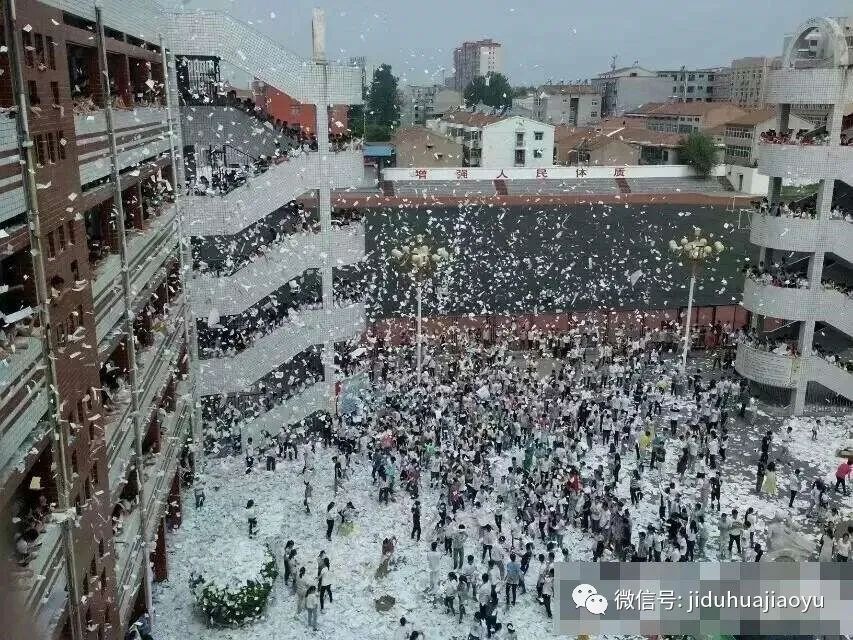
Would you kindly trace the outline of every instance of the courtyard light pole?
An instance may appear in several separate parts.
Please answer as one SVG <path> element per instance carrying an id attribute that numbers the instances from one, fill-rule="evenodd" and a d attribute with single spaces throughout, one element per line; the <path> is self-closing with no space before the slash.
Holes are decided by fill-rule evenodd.
<path id="1" fill-rule="evenodd" d="M 726 249 L 719 240 L 713 241 L 713 234 L 707 237 L 703 236 L 700 227 L 694 227 L 693 239 L 689 239 L 685 236 L 679 241 L 672 239 L 669 243 L 670 251 L 682 260 L 690 264 L 691 272 L 688 302 L 685 325 L 684 343 L 681 360 L 681 371 L 686 373 L 687 359 L 690 343 L 690 326 L 695 285 L 698 270 L 707 259 L 720 254 Z"/>
<path id="2" fill-rule="evenodd" d="M 436 247 L 433 240 L 422 234 L 418 234 L 398 248 L 392 250 L 391 255 L 400 271 L 412 278 L 416 286 L 417 327 L 416 346 L 417 372 L 417 385 L 421 383 L 422 363 L 422 300 L 424 284 L 434 276 L 438 269 L 449 262 L 450 254 L 445 247 Z"/>

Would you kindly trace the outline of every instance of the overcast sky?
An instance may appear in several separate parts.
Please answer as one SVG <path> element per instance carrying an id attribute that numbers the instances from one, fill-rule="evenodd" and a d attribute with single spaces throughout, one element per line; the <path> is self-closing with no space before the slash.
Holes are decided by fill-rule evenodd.
<path id="1" fill-rule="evenodd" d="M 244 21 L 249 21 L 293 51 L 307 57 L 311 51 L 310 32 L 311 8 L 320 5 L 327 13 L 327 50 L 329 57 L 343 59 L 363 54 L 373 61 L 390 63 L 402 81 L 421 85 L 452 71 L 452 49 L 463 41 L 492 37 L 503 44 L 505 71 L 513 85 L 587 78 L 608 68 L 611 56 L 617 55 L 619 67 L 638 62 L 651 69 L 728 65 L 733 57 L 780 54 L 784 34 L 809 17 L 853 14 L 853 3 L 848 0 L 502 0 L 491 2 L 481 0 L 170 0 L 181 2 L 185 8 L 222 8 Z"/>

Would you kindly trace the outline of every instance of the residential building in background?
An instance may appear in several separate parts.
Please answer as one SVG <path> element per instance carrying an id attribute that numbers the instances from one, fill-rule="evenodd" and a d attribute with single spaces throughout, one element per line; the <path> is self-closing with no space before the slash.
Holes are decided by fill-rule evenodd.
<path id="1" fill-rule="evenodd" d="M 401 89 L 402 103 L 401 118 L 404 125 L 425 125 L 427 120 L 434 118 L 452 109 L 459 109 L 462 105 L 462 93 L 438 84 L 421 86 L 409 85 Z"/>
<path id="2" fill-rule="evenodd" d="M 753 327 L 758 340 L 738 343 L 735 365 L 736 371 L 756 385 L 753 395 L 770 392 L 788 398 L 788 410 L 795 415 L 802 414 L 808 400 L 825 406 L 826 401 L 841 401 L 846 407 L 853 398 L 853 374 L 848 365 L 853 342 L 853 305 L 845 289 L 853 276 L 853 227 L 842 215 L 850 211 L 850 185 L 853 163 L 853 147 L 846 143 L 853 131 L 853 122 L 845 122 L 849 98 L 853 93 L 853 79 L 849 72 L 853 20 L 849 18 L 815 18 L 801 24 L 787 41 L 779 69 L 768 69 L 763 80 L 764 99 L 778 108 L 777 135 L 795 130 L 791 137 L 770 136 L 758 142 L 758 170 L 770 178 L 768 211 L 754 211 L 750 226 L 750 241 L 759 248 L 758 260 L 767 265 L 786 264 L 777 278 L 746 277 L 741 305 L 753 314 Z M 790 116 L 792 104 L 829 105 L 822 144 L 809 143 L 807 135 L 796 137 L 796 125 Z M 817 185 L 816 195 L 794 203 L 812 215 L 793 216 L 777 208 L 783 205 L 783 180 Z M 774 347 L 765 346 L 765 337 Z"/>
<path id="3" fill-rule="evenodd" d="M 739 105 L 758 108 L 763 108 L 766 103 L 766 90 L 768 74 L 775 64 L 779 63 L 780 59 L 776 57 L 759 56 L 734 59 L 731 64 L 731 101 Z"/>
<path id="4" fill-rule="evenodd" d="M 601 117 L 601 94 L 598 88 L 588 84 L 549 84 L 541 86 L 532 98 L 531 106 L 534 118 L 552 124 L 566 124 L 574 127 L 583 126 L 600 121 Z"/>
<path id="5" fill-rule="evenodd" d="M 621 115 L 629 111 L 637 109 L 644 104 L 653 102 L 658 103 L 670 100 L 672 96 L 672 84 L 669 78 L 658 77 L 656 72 L 637 66 L 616 69 L 599 74 L 590 80 L 591 85 L 602 95 L 602 106 L 601 115 L 604 117 Z"/>
<path id="6" fill-rule="evenodd" d="M 701 69 L 687 69 L 683 67 L 677 70 L 657 70 L 657 76 L 671 80 L 671 92 L 672 100 L 683 102 L 725 102 L 730 100 L 730 91 L 731 71 L 730 67 L 721 67 Z"/>
<path id="7" fill-rule="evenodd" d="M 480 41 L 470 42 L 465 42 L 454 50 L 453 58 L 454 72 L 452 89 L 462 92 L 476 76 L 485 76 L 489 73 L 503 73 L 504 64 L 501 44 L 490 39 L 485 39 Z"/>
<path id="8" fill-rule="evenodd" d="M 769 177 L 759 173 L 757 168 L 759 160 L 759 142 L 763 134 L 771 130 L 778 130 L 778 115 L 776 107 L 771 106 L 763 109 L 753 110 L 725 123 L 724 136 L 725 151 L 723 160 L 727 166 L 727 178 L 734 188 L 741 192 L 764 195 L 768 193 Z M 795 131 L 809 131 L 815 128 L 811 122 L 796 115 L 792 112 L 789 118 L 789 127 Z"/>
<path id="9" fill-rule="evenodd" d="M 630 116 L 644 119 L 646 129 L 666 133 L 675 133 L 684 135 L 699 131 L 705 131 L 723 125 L 727 122 L 746 113 L 746 109 L 732 103 L 698 102 L 689 103 L 681 102 L 672 102 L 668 103 L 651 103 L 625 114 Z"/>
<path id="10" fill-rule="evenodd" d="M 460 167 L 463 163 L 462 142 L 446 137 L 439 132 L 425 127 L 399 127 L 394 133 L 392 139 L 396 152 L 396 162 L 398 167 Z"/>
<path id="11" fill-rule="evenodd" d="M 365 91 L 370 88 L 374 74 L 379 65 L 374 63 L 365 56 L 355 56 L 349 58 L 349 65 L 354 66 L 360 69 L 362 89 Z"/>
<path id="12" fill-rule="evenodd" d="M 463 161 L 461 166 L 480 167 L 547 167 L 553 165 L 554 140 L 554 126 L 549 124 L 521 116 L 493 115 L 475 112 L 458 111 L 446 114 L 439 119 L 430 121 L 428 126 L 454 141 L 462 144 Z"/>

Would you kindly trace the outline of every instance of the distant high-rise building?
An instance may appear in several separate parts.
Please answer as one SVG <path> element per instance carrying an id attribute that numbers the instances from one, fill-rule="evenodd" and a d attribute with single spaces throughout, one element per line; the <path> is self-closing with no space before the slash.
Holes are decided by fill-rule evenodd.
<path id="1" fill-rule="evenodd" d="M 503 68 L 502 51 L 502 45 L 490 39 L 485 39 L 474 42 L 465 42 L 454 50 L 454 65 L 455 73 L 452 88 L 462 92 L 476 76 L 485 76 L 489 73 L 501 73 Z"/>
<path id="2" fill-rule="evenodd" d="M 768 74 L 778 59 L 773 57 L 761 56 L 757 57 L 746 57 L 733 60 L 731 66 L 731 101 L 743 106 L 764 107 L 766 102 L 766 89 Z"/>
<path id="3" fill-rule="evenodd" d="M 657 77 L 666 78 L 671 81 L 671 100 L 681 102 L 726 102 L 730 100 L 731 94 L 731 67 L 725 67 L 694 69 L 682 68 L 674 70 L 657 70 Z"/>

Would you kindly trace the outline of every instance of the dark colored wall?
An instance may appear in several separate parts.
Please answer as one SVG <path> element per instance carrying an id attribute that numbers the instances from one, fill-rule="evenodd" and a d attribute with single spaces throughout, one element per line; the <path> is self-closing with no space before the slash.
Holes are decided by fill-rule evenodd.
<path id="1" fill-rule="evenodd" d="M 439 289 L 446 286 L 447 294 L 424 293 L 424 314 L 501 314 L 546 313 L 611 308 L 667 309 L 687 305 L 689 269 L 674 262 L 668 248 L 669 240 L 691 233 L 694 225 L 722 240 L 728 251 L 704 267 L 694 295 L 698 305 L 729 305 L 739 303 L 743 280 L 740 270 L 749 249 L 748 229 L 738 229 L 738 212 L 727 212 L 724 207 L 673 205 L 584 205 L 552 206 L 473 206 L 370 209 L 366 219 L 366 247 L 372 271 L 368 302 L 374 319 L 414 312 L 414 288 L 409 279 L 397 273 L 390 255 L 392 249 L 416 233 L 428 233 L 438 244 L 454 248 L 456 257 L 446 272 L 435 279 Z M 644 273 L 633 287 L 630 275 L 639 269 Z M 748 224 L 748 216 L 743 215 L 742 225 Z"/>

